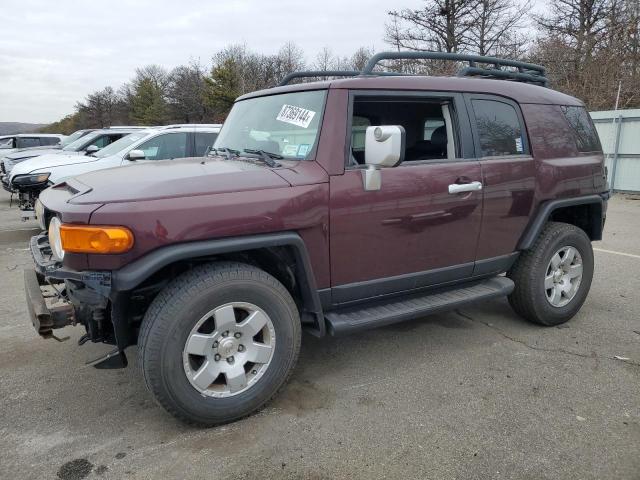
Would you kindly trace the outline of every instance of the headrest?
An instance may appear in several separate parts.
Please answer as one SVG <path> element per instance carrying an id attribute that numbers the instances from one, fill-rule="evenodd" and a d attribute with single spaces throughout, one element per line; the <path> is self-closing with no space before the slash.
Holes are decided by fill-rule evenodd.
<path id="1" fill-rule="evenodd" d="M 446 126 L 440 126 L 434 130 L 431 136 L 431 141 L 432 145 L 437 146 L 442 148 L 446 148 L 447 142 L 447 137 Z"/>

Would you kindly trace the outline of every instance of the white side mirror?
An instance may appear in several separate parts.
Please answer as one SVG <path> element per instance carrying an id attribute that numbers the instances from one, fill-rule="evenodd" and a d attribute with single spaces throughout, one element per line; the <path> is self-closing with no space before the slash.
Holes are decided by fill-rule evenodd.
<path id="1" fill-rule="evenodd" d="M 397 166 L 403 161 L 404 157 L 406 137 L 405 131 L 402 126 L 372 126 L 367 127 L 365 140 L 365 164 L 369 167 L 363 173 L 364 188 L 368 191 L 377 190 L 381 189 L 381 175 L 380 168 L 388 168 Z"/>
<path id="2" fill-rule="evenodd" d="M 131 161 L 141 160 L 145 159 L 145 154 L 143 150 L 135 149 L 129 152 L 126 158 Z"/>
<path id="3" fill-rule="evenodd" d="M 85 150 L 86 154 L 89 155 L 96 152 L 100 150 L 100 149 L 98 146 L 94 145 L 89 145 Z"/>

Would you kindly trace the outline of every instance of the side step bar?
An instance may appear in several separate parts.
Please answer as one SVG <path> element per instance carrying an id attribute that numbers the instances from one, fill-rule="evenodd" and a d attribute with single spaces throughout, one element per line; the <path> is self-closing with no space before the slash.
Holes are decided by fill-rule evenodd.
<path id="1" fill-rule="evenodd" d="M 468 284 L 451 289 L 393 298 L 371 304 L 353 306 L 327 312 L 325 316 L 329 333 L 335 336 L 366 329 L 374 328 L 412 319 L 439 312 L 453 309 L 482 300 L 505 296 L 511 293 L 514 287 L 513 281 L 509 278 L 498 276 L 485 280 Z"/>

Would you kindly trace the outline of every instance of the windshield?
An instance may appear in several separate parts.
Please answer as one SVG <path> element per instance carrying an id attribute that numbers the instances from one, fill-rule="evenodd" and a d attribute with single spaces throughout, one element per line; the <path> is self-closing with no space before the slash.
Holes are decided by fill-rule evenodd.
<path id="1" fill-rule="evenodd" d="M 81 130 L 78 130 L 70 135 L 63 139 L 60 144 L 63 148 L 69 145 L 74 142 L 85 134 L 85 131 Z"/>
<path id="2" fill-rule="evenodd" d="M 286 159 L 295 159 L 300 160 L 309 158 L 317 140 L 319 127 L 327 91 L 303 91 L 248 99 L 235 103 L 215 143 L 213 148 L 228 148 L 242 152 L 246 149 L 260 150 L 281 155 Z"/>
<path id="3" fill-rule="evenodd" d="M 91 142 L 92 141 L 101 134 L 98 132 L 93 132 L 81 137 L 77 137 L 75 141 L 67 144 L 63 148 L 64 151 L 71 151 L 76 152 L 81 150 L 85 146 L 87 141 Z"/>
<path id="4" fill-rule="evenodd" d="M 147 133 L 136 133 L 127 135 L 116 141 L 112 143 L 92 155 L 98 158 L 101 158 L 115 154 L 125 149 L 130 146 L 134 143 L 148 135 Z"/>

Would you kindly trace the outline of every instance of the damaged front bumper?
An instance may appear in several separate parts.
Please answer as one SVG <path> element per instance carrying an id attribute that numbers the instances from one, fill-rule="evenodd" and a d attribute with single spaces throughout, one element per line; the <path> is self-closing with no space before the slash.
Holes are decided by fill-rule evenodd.
<path id="1" fill-rule="evenodd" d="M 43 234 L 31 238 L 30 248 L 34 263 L 34 268 L 25 270 L 24 277 L 27 306 L 31 321 L 38 334 L 45 338 L 58 339 L 52 331 L 70 325 L 83 324 L 87 332 L 78 343 L 82 344 L 88 340 L 116 345 L 116 350 L 91 362 L 98 368 L 119 368 L 127 365 L 124 349 L 129 345 L 129 331 L 122 307 L 125 302 L 122 295 L 111 290 L 111 271 L 76 271 L 65 268 L 60 261 L 53 258 L 47 235 Z"/>

